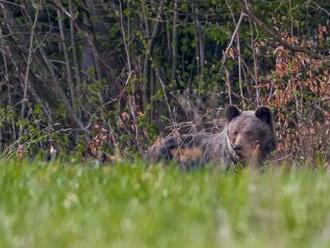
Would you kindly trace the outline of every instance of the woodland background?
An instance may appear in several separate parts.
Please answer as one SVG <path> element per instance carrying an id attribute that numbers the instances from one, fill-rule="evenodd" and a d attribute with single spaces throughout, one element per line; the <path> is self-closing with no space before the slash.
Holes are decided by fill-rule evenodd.
<path id="1" fill-rule="evenodd" d="M 291 0 L 261 1 L 227 0 L 108 0 L 66 0 L 62 1 L 0 0 L 0 151 L 5 158 L 20 153 L 32 157 L 54 145 L 64 154 L 79 154 L 102 149 L 121 156 L 129 156 L 143 151 L 156 139 L 157 135 L 173 132 L 190 132 L 213 126 L 221 116 L 224 105 L 228 103 L 238 104 L 242 109 L 252 109 L 262 104 L 271 106 L 275 114 L 276 130 L 279 141 L 276 160 L 289 159 L 330 159 L 329 148 L 330 140 L 330 28 L 330 2 L 326 0 L 315 1 Z"/>

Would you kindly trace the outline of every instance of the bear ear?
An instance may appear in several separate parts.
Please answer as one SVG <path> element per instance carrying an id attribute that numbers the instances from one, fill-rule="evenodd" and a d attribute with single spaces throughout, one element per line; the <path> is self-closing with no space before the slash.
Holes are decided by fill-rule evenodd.
<path id="1" fill-rule="evenodd" d="M 226 105 L 225 109 L 225 113 L 227 121 L 229 122 L 234 118 L 240 115 L 241 112 L 240 111 L 235 105 Z"/>
<path id="2" fill-rule="evenodd" d="M 273 118 L 272 113 L 269 107 L 263 106 L 261 106 L 257 108 L 255 112 L 256 117 L 265 122 L 271 126 L 273 126 Z"/>

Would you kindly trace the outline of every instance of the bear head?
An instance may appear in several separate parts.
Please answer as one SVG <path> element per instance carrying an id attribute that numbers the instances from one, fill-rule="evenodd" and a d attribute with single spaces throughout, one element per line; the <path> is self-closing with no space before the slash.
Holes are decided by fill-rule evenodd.
<path id="1" fill-rule="evenodd" d="M 226 128 L 226 137 L 229 148 L 233 158 L 237 161 L 239 161 L 245 164 L 248 163 L 254 165 L 260 165 L 266 158 L 276 147 L 276 139 L 274 129 L 273 116 L 271 110 L 265 106 L 260 106 L 254 111 L 242 111 L 233 105 L 226 105 L 225 112 L 227 121 Z"/>

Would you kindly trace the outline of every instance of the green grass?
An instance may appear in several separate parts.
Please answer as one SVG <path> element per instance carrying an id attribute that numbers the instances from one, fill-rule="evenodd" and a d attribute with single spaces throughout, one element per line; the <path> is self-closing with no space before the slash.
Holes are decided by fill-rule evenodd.
<path id="1" fill-rule="evenodd" d="M 98 168 L 90 166 L 67 165 L 36 163 L 32 164 L 9 161 L 0 165 L 0 247 L 330 247 L 330 175 L 323 169 L 296 169 L 272 168 L 261 171 L 242 170 L 237 172 L 231 171 L 222 171 L 210 168 L 189 172 L 184 172 L 172 167 L 164 169 L 159 166 L 146 167 L 142 163 L 117 165 Z"/>

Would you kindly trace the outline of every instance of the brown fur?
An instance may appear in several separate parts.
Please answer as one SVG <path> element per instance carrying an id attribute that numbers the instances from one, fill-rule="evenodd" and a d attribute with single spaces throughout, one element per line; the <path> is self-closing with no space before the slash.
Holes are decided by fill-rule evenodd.
<path id="1" fill-rule="evenodd" d="M 194 147 L 190 148 L 183 148 L 171 149 L 170 152 L 173 158 L 181 163 L 187 164 L 190 163 L 201 160 L 204 153 L 204 150 L 199 147 Z"/>
<path id="2" fill-rule="evenodd" d="M 196 134 L 171 137 L 166 137 L 158 140 L 148 151 L 146 157 L 155 160 L 165 159 L 166 160 L 175 160 L 182 164 L 191 164 L 212 162 L 223 165 L 224 167 L 233 166 L 239 162 L 243 164 L 260 165 L 266 159 L 270 152 L 274 150 L 276 146 L 276 139 L 274 130 L 273 117 L 269 108 L 262 106 L 257 108 L 256 111 L 241 111 L 236 107 L 232 105 L 228 105 L 225 110 L 226 118 L 226 124 L 223 130 L 218 133 L 213 133 L 201 132 Z"/>

